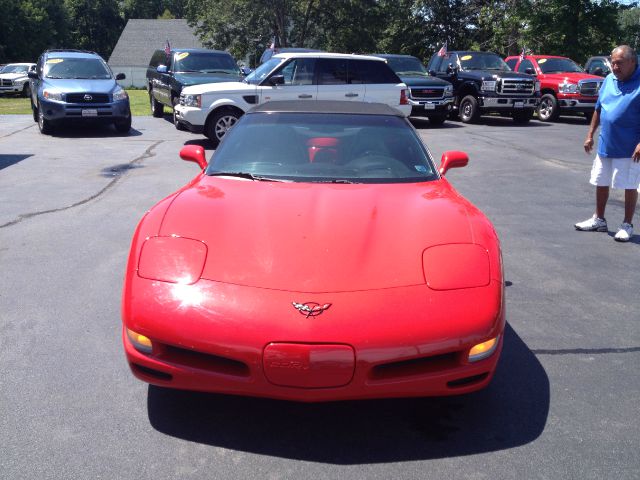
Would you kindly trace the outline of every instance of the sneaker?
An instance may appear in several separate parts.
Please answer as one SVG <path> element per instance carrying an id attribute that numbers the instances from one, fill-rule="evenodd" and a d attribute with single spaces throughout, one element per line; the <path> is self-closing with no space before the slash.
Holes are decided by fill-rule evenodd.
<path id="1" fill-rule="evenodd" d="M 620 242 L 628 242 L 633 234 L 633 225 L 629 223 L 622 223 L 619 228 L 618 232 L 615 234 L 614 239 Z"/>
<path id="2" fill-rule="evenodd" d="M 599 218 L 594 215 L 593 217 L 582 222 L 577 223 L 574 225 L 576 230 L 583 231 L 589 231 L 606 232 L 608 231 L 606 219 L 602 218 Z"/>

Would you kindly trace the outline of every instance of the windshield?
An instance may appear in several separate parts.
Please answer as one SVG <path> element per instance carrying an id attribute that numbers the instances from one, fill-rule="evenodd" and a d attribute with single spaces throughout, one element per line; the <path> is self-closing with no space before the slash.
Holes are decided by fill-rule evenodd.
<path id="1" fill-rule="evenodd" d="M 234 60 L 230 55 L 207 52 L 182 52 L 175 55 L 173 71 L 178 72 L 219 73 L 233 75 L 240 75 L 239 70 Z"/>
<path id="2" fill-rule="evenodd" d="M 428 73 L 426 69 L 418 59 L 414 57 L 403 57 L 399 58 L 387 58 L 387 63 L 397 75 L 413 75 L 428 76 Z"/>
<path id="3" fill-rule="evenodd" d="M 248 75 L 243 81 L 250 84 L 258 84 L 274 69 L 285 59 L 279 58 L 272 58 L 266 62 L 261 65 Z"/>
<path id="4" fill-rule="evenodd" d="M 402 118 L 384 115 L 356 115 L 320 113 L 255 113 L 244 116 L 233 129 L 229 131 L 207 167 L 206 175 L 229 175 L 260 180 L 329 183 L 396 183 L 428 181 L 438 178 L 432 162 L 422 143 L 413 130 Z"/>
<path id="5" fill-rule="evenodd" d="M 60 79 L 108 79 L 112 78 L 111 74 L 107 66 L 102 60 L 95 58 L 50 58 L 45 62 L 44 73 L 45 78 Z"/>
<path id="6" fill-rule="evenodd" d="M 507 71 L 512 71 L 504 61 L 504 60 L 495 54 L 489 53 L 472 52 L 470 53 L 460 53 L 459 58 L 460 66 L 462 70 L 484 70 Z"/>
<path id="7" fill-rule="evenodd" d="M 29 69 L 29 65 L 14 65 L 8 64 L 10 65 L 7 65 L 1 69 L 1 73 L 27 73 Z"/>
<path id="8" fill-rule="evenodd" d="M 550 73 L 579 72 L 583 72 L 583 69 L 570 59 L 566 58 L 541 58 L 537 60 L 539 66 L 543 73 L 547 74 Z"/>

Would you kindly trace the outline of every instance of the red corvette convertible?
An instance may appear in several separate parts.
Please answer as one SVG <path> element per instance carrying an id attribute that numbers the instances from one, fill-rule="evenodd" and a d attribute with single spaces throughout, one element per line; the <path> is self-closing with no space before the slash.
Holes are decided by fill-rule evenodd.
<path id="1" fill-rule="evenodd" d="M 202 146 L 186 146 L 180 153 L 183 159 L 197 163 L 202 170 L 193 181 L 152 208 L 141 221 L 134 235 L 125 278 L 122 308 L 124 349 L 133 374 L 143 381 L 165 387 L 303 401 L 315 401 L 462 394 L 483 388 L 492 380 L 502 346 L 505 321 L 503 277 L 499 241 L 488 218 L 455 191 L 444 176 L 448 169 L 468 164 L 464 152 L 446 152 L 438 169 L 410 123 L 398 112 L 386 105 L 348 102 L 291 102 L 269 102 L 247 113 L 227 135 L 207 165 Z"/>

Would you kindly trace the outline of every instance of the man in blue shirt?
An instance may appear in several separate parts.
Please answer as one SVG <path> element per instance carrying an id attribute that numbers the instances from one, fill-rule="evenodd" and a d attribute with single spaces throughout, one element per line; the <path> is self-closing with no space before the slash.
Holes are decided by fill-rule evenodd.
<path id="1" fill-rule="evenodd" d="M 592 218 L 575 224 L 575 229 L 583 231 L 608 231 L 607 225 L 604 215 L 610 188 L 625 189 L 625 208 L 624 219 L 614 237 L 615 241 L 628 242 L 633 234 L 633 226 L 632 221 L 637 201 L 640 182 L 640 70 L 637 64 L 637 55 L 631 47 L 623 44 L 612 51 L 611 59 L 612 73 L 608 75 L 603 83 L 584 145 L 585 152 L 591 153 L 594 143 L 593 136 L 596 130 L 601 127 L 596 158 L 593 163 L 590 183 L 596 186 L 596 211 Z"/>

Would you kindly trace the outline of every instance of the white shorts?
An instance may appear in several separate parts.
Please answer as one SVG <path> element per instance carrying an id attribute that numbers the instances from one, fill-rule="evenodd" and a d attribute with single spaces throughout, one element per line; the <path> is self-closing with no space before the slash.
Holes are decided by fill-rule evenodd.
<path id="1" fill-rule="evenodd" d="M 608 186 L 617 189 L 638 189 L 640 186 L 640 162 L 635 162 L 630 158 L 601 158 L 597 154 L 592 165 L 590 184 L 597 186 Z"/>

